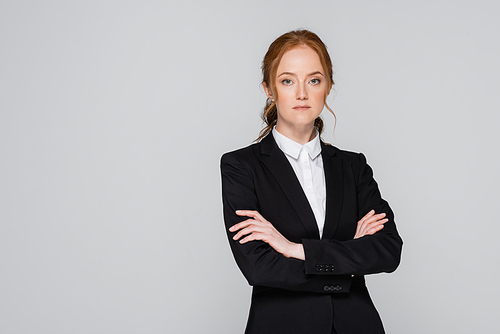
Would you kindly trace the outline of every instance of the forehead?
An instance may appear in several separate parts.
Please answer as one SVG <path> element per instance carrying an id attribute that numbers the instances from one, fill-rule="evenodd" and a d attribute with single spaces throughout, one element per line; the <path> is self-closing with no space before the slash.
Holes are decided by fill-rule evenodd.
<path id="1" fill-rule="evenodd" d="M 278 66 L 277 75 L 278 75 L 282 72 L 291 72 L 297 74 L 304 73 L 311 73 L 317 71 L 323 72 L 323 70 L 320 59 L 318 55 L 314 50 L 309 47 L 305 46 L 294 48 L 285 52 Z"/>

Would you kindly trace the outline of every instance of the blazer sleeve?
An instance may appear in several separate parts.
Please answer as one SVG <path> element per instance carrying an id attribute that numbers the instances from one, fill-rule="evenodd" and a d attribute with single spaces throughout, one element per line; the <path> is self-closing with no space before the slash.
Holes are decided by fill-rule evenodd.
<path id="1" fill-rule="evenodd" d="M 227 230 L 233 225 L 247 219 L 235 214 L 236 210 L 260 210 L 259 202 L 256 194 L 254 180 L 250 171 L 233 153 L 226 153 L 221 160 L 222 191 L 224 222 L 231 249 L 237 264 L 250 285 L 255 285 L 294 291 L 304 291 L 322 293 L 335 293 L 348 292 L 351 284 L 351 275 L 323 275 L 309 274 L 305 273 L 305 262 L 297 259 L 287 258 L 262 241 L 254 241 L 242 244 L 232 239 L 235 234 Z"/>
<path id="2" fill-rule="evenodd" d="M 373 173 L 364 156 L 361 152 L 358 156 L 358 161 L 353 164 L 353 170 L 358 174 L 356 183 L 358 210 L 358 220 L 372 209 L 377 213 L 385 213 L 388 220 L 384 225 L 383 229 L 372 235 L 368 235 L 354 240 L 339 241 L 334 239 L 326 240 L 303 240 L 305 255 L 305 270 L 307 274 L 330 275 L 337 275 L 348 274 L 361 275 L 393 271 L 399 266 L 403 243 L 397 231 L 393 213 L 387 202 L 382 198 L 376 182 L 373 177 Z"/>

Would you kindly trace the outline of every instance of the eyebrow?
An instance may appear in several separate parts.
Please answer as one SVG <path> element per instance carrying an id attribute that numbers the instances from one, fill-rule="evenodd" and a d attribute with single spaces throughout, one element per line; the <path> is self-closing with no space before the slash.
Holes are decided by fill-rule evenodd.
<path id="1" fill-rule="evenodd" d="M 278 74 L 278 78 L 283 75 L 289 75 L 296 76 L 296 74 L 291 72 L 284 72 L 279 75 Z M 318 74 L 322 76 L 325 76 L 319 71 L 315 71 L 317 72 L 313 72 L 307 75 L 308 76 L 318 75 Z"/>

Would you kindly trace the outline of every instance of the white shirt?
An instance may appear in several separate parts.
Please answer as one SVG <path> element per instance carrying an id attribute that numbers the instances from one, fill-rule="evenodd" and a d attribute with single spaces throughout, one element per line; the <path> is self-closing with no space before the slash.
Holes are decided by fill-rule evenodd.
<path id="1" fill-rule="evenodd" d="M 321 153 L 321 146 L 318 132 L 314 139 L 303 145 L 296 142 L 283 135 L 273 128 L 272 133 L 275 140 L 278 146 L 285 154 L 293 169 L 298 179 L 307 198 L 316 220 L 321 238 L 323 232 L 326 209 L 326 187 L 323 164 Z"/>

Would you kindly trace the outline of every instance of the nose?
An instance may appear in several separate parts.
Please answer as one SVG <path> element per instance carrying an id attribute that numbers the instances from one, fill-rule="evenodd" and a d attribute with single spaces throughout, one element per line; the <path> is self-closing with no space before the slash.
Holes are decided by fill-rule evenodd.
<path id="1" fill-rule="evenodd" d="M 299 84 L 301 85 L 296 85 L 298 86 L 297 91 L 297 100 L 307 100 L 308 98 L 307 89 L 305 84 Z"/>

